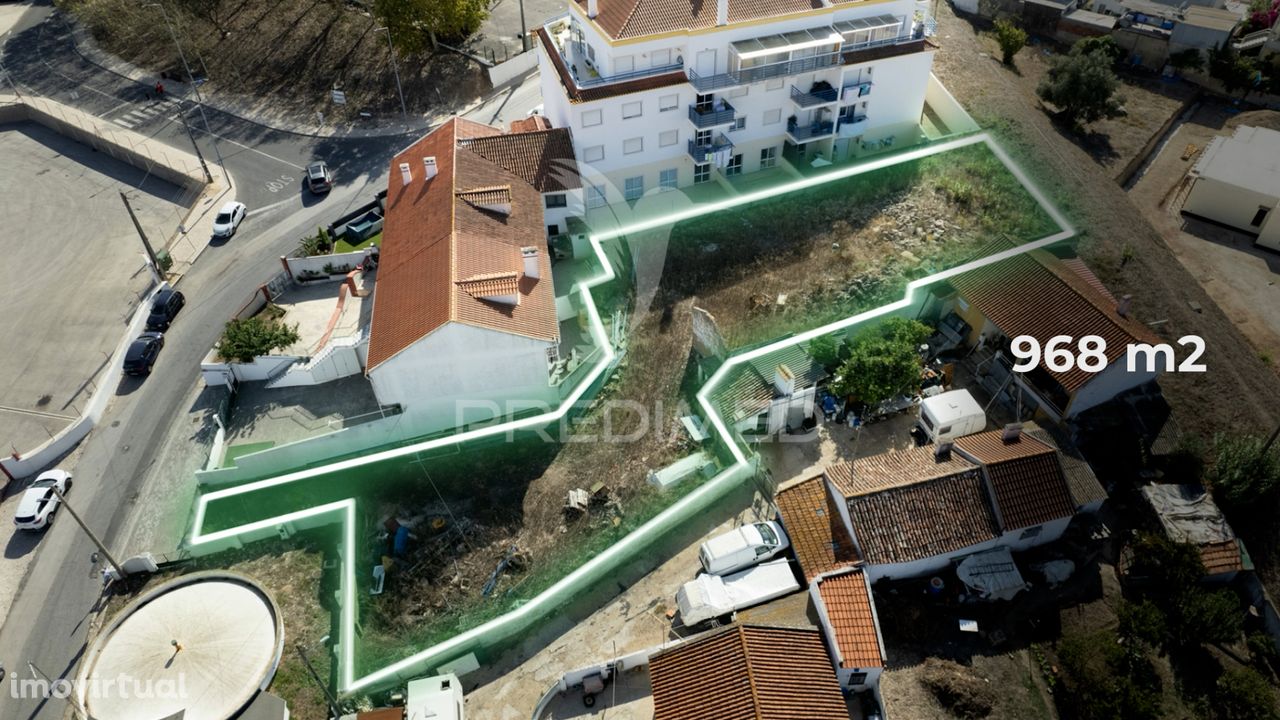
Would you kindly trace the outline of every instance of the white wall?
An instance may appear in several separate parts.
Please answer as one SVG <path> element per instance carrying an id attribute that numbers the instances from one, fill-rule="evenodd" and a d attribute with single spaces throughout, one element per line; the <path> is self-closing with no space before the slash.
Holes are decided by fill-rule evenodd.
<path id="1" fill-rule="evenodd" d="M 363 368 L 357 348 L 360 336 L 333 339 L 314 357 L 308 362 L 296 364 L 269 384 L 271 388 L 321 384 L 344 377 L 360 374 Z"/>
<path id="2" fill-rule="evenodd" d="M 504 415 L 507 401 L 554 402 L 555 390 L 549 386 L 547 351 L 553 343 L 458 323 L 448 323 L 403 351 L 370 370 L 368 374 L 379 402 L 384 405 L 400 404 L 407 416 L 414 419 L 446 417 L 450 421 L 461 418 L 466 423 L 497 416 L 476 405 L 496 401 Z"/>
<path id="3" fill-rule="evenodd" d="M 502 63 L 487 69 L 492 87 L 497 88 L 520 77 L 538 65 L 537 52 L 523 52 Z M 536 43 L 536 37 L 531 39 Z"/>
<path id="4" fill-rule="evenodd" d="M 1121 357 L 1115 362 L 1110 364 L 1102 371 L 1093 375 L 1086 384 L 1076 392 L 1065 411 L 1066 417 L 1071 417 L 1110 400 L 1124 392 L 1156 379 L 1159 373 L 1146 371 L 1144 362 L 1139 361 L 1139 369 L 1128 373 L 1125 358 Z"/>
<path id="5" fill-rule="evenodd" d="M 372 251 L 367 249 L 354 252 L 303 257 L 288 257 L 284 259 L 290 274 L 296 280 L 305 270 L 323 274 L 326 264 L 336 269 L 345 266 L 349 266 L 353 269 L 359 266 Z"/>
<path id="6" fill-rule="evenodd" d="M 1272 208 L 1265 224 L 1270 225 L 1277 207 L 1280 190 L 1273 188 L 1270 192 L 1239 186 L 1208 177 L 1197 177 L 1183 206 L 1184 211 L 1249 232 L 1259 232 L 1259 228 L 1249 224 L 1260 207 Z"/>

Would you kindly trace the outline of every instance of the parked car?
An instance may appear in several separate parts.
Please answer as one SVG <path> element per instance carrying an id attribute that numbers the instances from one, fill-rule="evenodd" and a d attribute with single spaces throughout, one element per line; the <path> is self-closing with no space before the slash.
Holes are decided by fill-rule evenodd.
<path id="1" fill-rule="evenodd" d="M 228 238 L 234 235 L 239 225 L 245 219 L 247 208 L 243 203 L 233 201 L 225 204 L 220 210 L 214 221 L 213 230 L 213 237 Z"/>
<path id="2" fill-rule="evenodd" d="M 308 189 L 314 194 L 320 194 L 329 192 L 332 188 L 333 184 L 333 175 L 325 162 L 321 161 L 308 165 L 306 169 L 306 180 Z"/>
<path id="3" fill-rule="evenodd" d="M 734 572 L 771 558 L 789 547 L 789 540 L 779 523 L 770 521 L 745 525 L 713 538 L 702 544 L 699 556 L 703 568 L 708 574 L 721 575 Z"/>
<path id="4" fill-rule="evenodd" d="M 676 599 L 681 621 L 687 627 L 692 627 L 708 620 L 730 617 L 737 611 L 775 599 L 799 590 L 800 586 L 787 559 L 779 559 L 749 568 L 740 572 L 726 576 L 703 574 L 683 585 L 677 594 Z"/>
<path id="5" fill-rule="evenodd" d="M 127 349 L 123 364 L 124 373 L 131 375 L 146 375 L 151 372 L 160 351 L 164 345 L 164 338 L 161 332 L 143 332 Z"/>
<path id="6" fill-rule="evenodd" d="M 185 296 L 179 291 L 167 288 L 158 292 L 153 299 L 151 310 L 146 322 L 146 330 L 151 331 L 163 331 L 167 330 L 178 313 L 185 306 Z"/>
<path id="7" fill-rule="evenodd" d="M 72 483 L 72 476 L 64 470 L 54 469 L 40 474 L 22 496 L 16 511 L 15 524 L 19 530 L 43 530 L 51 522 L 60 502 L 54 490 L 65 494 L 70 490 Z"/>

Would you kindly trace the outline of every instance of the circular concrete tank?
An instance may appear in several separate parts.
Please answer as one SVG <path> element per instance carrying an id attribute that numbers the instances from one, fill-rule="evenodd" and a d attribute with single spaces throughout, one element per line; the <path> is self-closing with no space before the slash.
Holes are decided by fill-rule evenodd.
<path id="1" fill-rule="evenodd" d="M 228 720 L 235 717 L 274 677 L 284 641 L 280 615 L 272 598 L 252 579 L 228 572 L 202 572 L 178 577 L 148 592 L 127 605 L 97 637 L 83 662 L 74 693 L 94 720 L 136 720 L 140 718 L 165 718 L 184 710 L 184 720 Z"/>

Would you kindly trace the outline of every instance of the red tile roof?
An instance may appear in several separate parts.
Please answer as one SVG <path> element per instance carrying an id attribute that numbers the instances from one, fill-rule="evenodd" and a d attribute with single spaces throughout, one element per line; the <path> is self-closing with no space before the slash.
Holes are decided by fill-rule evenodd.
<path id="1" fill-rule="evenodd" d="M 940 460 L 936 456 L 932 446 L 887 452 L 833 465 L 827 468 L 826 475 L 846 497 L 864 494 L 947 476 L 975 469 L 975 465 L 959 455 L 953 453 Z"/>
<path id="2" fill-rule="evenodd" d="M 841 668 L 856 669 L 883 667 L 885 661 L 876 616 L 872 606 L 872 600 L 865 575 L 859 569 L 819 580 L 818 591 L 830 625 L 829 630 L 839 651 Z"/>
<path id="3" fill-rule="evenodd" d="M 588 88 L 579 88 L 576 81 L 545 28 L 538 28 L 536 32 L 543 49 L 556 69 L 557 75 L 571 103 L 585 102 L 688 83 L 688 78 L 683 71 L 679 71 L 626 81 L 593 86 Z"/>
<path id="4" fill-rule="evenodd" d="M 717 3 L 713 0 L 599 0 L 599 12 L 594 22 L 612 39 L 632 38 L 683 30 L 694 30 L 715 27 L 717 18 Z M 728 24 L 732 24 L 820 9 L 825 7 L 821 0 L 728 0 Z M 575 0 L 585 13 L 588 0 Z"/>
<path id="5" fill-rule="evenodd" d="M 522 177 L 469 148 L 467 141 L 485 137 L 493 155 L 509 136 L 496 129 L 459 118 L 449 120 L 396 156 L 391 164 L 377 289 L 375 293 L 367 367 L 369 371 L 449 322 L 458 322 L 551 342 L 559 339 L 550 264 L 545 249 L 539 256 L 539 279 L 523 274 L 522 246 L 546 247 L 541 194 Z M 476 297 L 458 284 L 470 277 L 518 272 L 519 305 L 509 305 Z M 482 210 L 455 195 L 468 188 L 488 188 L 508 185 L 513 209 L 509 215 Z M 425 177 L 423 157 L 435 156 L 438 175 L 429 181 Z M 408 186 L 403 182 L 399 164 L 408 163 L 412 177 Z"/>
<path id="6" fill-rule="evenodd" d="M 1142 323 L 1117 315 L 1112 297 L 1096 288 L 1097 278 L 1087 279 L 1079 272 L 1044 250 L 1037 250 L 1007 259 L 952 278 L 951 283 L 959 293 L 1007 336 L 1030 335 L 1044 344 L 1057 335 L 1083 336 L 1098 335 L 1106 340 L 1108 364 L 1123 358 L 1128 344 L 1136 342 L 1158 343 L 1160 338 Z M 1084 386 L 1095 374 L 1078 368 L 1063 372 L 1046 371 L 1069 392 L 1073 392 Z"/>
<path id="7" fill-rule="evenodd" d="M 566 129 L 548 129 L 473 138 L 461 141 L 460 145 L 522 179 L 541 193 L 563 191 L 582 187 L 575 159 L 571 133 Z"/>
<path id="8" fill-rule="evenodd" d="M 1056 449 L 1025 433 L 1010 441 L 1004 442 L 1002 429 L 958 438 L 955 447 L 983 464 L 992 485 L 1000 518 L 1006 531 L 1034 526 L 1075 514 L 1075 504 Z"/>
<path id="9" fill-rule="evenodd" d="M 849 714 L 820 632 L 812 630 L 744 625 L 735 625 L 654 654 L 649 665 L 655 720 L 848 720 Z"/>
<path id="10" fill-rule="evenodd" d="M 1199 547 L 1202 562 L 1204 566 L 1206 575 L 1235 572 L 1243 569 L 1240 548 L 1236 540 L 1228 540 L 1219 542 L 1207 543 Z"/>
<path id="11" fill-rule="evenodd" d="M 524 118 L 511 121 L 510 126 L 510 133 L 534 132 L 542 130 L 548 130 L 552 128 L 550 121 L 544 115 L 536 114 Z"/>
<path id="12" fill-rule="evenodd" d="M 857 563 L 860 559 L 843 519 L 836 501 L 827 490 L 826 482 L 822 474 L 780 489 L 775 496 L 775 503 L 795 554 L 807 581 L 812 581 L 817 575 Z"/>

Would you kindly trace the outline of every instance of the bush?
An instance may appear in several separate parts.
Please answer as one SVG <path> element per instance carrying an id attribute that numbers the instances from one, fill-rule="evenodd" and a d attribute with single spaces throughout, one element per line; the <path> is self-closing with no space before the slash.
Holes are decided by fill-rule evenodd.
<path id="1" fill-rule="evenodd" d="M 1170 650 L 1193 647 L 1206 643 L 1230 642 L 1239 638 L 1242 625 L 1242 614 L 1239 598 L 1227 589 L 1211 592 L 1200 586 L 1205 571 L 1197 547 L 1187 543 L 1175 543 L 1160 535 L 1146 534 L 1139 537 L 1133 547 L 1132 574 L 1149 577 L 1150 584 L 1145 593 L 1148 599 L 1140 604 L 1155 606 L 1164 616 L 1164 626 L 1160 644 Z M 1122 629 L 1150 641 L 1154 621 L 1148 608 L 1125 610 L 1128 616 L 1121 614 Z"/>
<path id="2" fill-rule="evenodd" d="M 1141 644 L 1122 642 L 1115 632 L 1107 630 L 1093 633 L 1065 635 L 1059 644 L 1058 654 L 1065 692 L 1057 694 L 1066 709 L 1076 717 L 1092 720 L 1154 720 L 1161 716 L 1161 683 Z"/>
<path id="3" fill-rule="evenodd" d="M 1216 708 L 1216 716 L 1222 720 L 1280 720 L 1280 713 L 1277 712 L 1276 699 L 1273 689 L 1263 676 L 1251 668 L 1240 667 L 1228 669 L 1219 677 L 1215 688 Z"/>
<path id="4" fill-rule="evenodd" d="M 1008 20 L 996 20 L 995 25 L 995 36 L 1002 52 L 1002 64 L 1011 65 L 1015 54 L 1026 45 L 1027 33 Z"/>
<path id="5" fill-rule="evenodd" d="M 1037 88 L 1037 94 L 1043 100 L 1059 108 L 1059 116 L 1074 128 L 1103 119 L 1124 116 L 1123 97 L 1116 94 L 1120 83 L 1111 67 L 1115 63 L 1114 42 L 1107 43 L 1082 40 L 1076 43 L 1068 54 L 1053 57 L 1048 72 Z"/>
<path id="6" fill-rule="evenodd" d="M 838 396 L 854 398 L 869 405 L 873 405 L 898 394 L 918 390 L 921 361 L 917 348 L 931 333 L 931 329 L 920 322 L 900 317 L 891 317 L 861 331 L 849 343 L 848 358 L 840 368 L 838 376 L 831 384 L 832 392 Z"/>
<path id="7" fill-rule="evenodd" d="M 808 346 L 808 352 L 811 357 L 829 371 L 840 365 L 842 344 L 830 335 L 822 335 L 811 341 Z"/>
<path id="8" fill-rule="evenodd" d="M 955 662 L 928 657 L 925 662 L 922 674 L 922 682 L 933 694 L 937 700 L 955 716 L 964 720 L 973 720 L 987 717 L 993 709 L 996 696 L 994 691 L 986 680 L 974 676 L 969 669 Z"/>
<path id="9" fill-rule="evenodd" d="M 219 344 L 219 354 L 225 359 L 248 363 L 253 361 L 257 356 L 269 354 L 272 350 L 286 348 L 299 340 L 297 325 L 290 327 L 283 323 L 260 314 L 246 319 L 238 319 L 228 322 Z"/>
<path id="10" fill-rule="evenodd" d="M 1280 459 L 1273 448 L 1264 449 L 1265 440 L 1251 435 L 1235 437 L 1219 434 L 1214 439 L 1215 458 L 1210 470 L 1210 478 L 1215 498 L 1228 510 L 1247 512 L 1262 506 L 1269 507 L 1280 482 Z"/>

